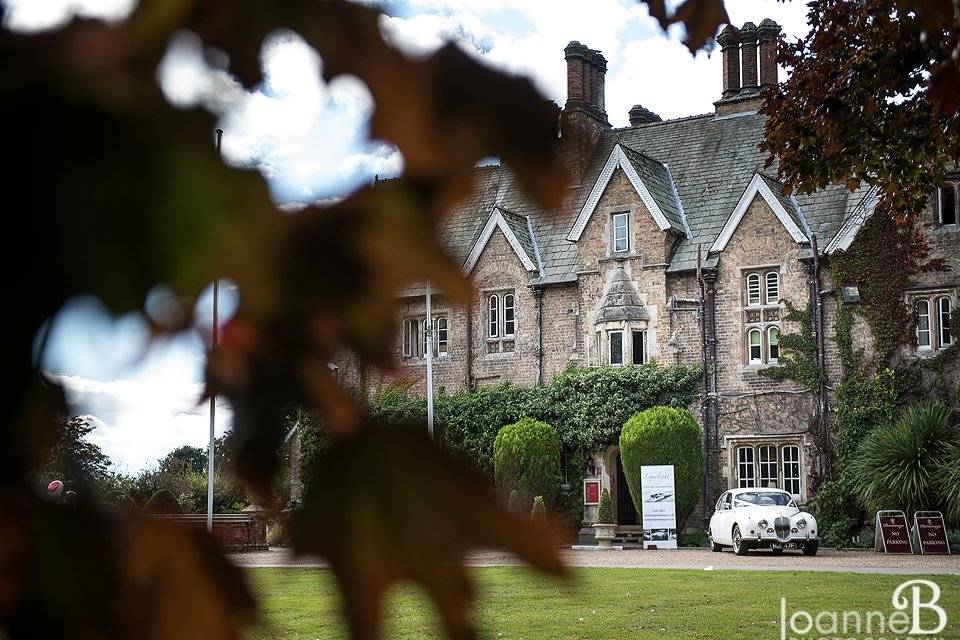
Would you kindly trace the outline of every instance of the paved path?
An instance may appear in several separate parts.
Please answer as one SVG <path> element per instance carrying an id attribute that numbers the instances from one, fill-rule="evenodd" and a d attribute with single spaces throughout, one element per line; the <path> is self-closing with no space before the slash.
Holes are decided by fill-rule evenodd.
<path id="1" fill-rule="evenodd" d="M 869 551 L 846 551 L 823 549 L 814 557 L 806 557 L 794 552 L 776 556 L 764 551 L 756 551 L 745 557 L 738 557 L 728 550 L 716 554 L 706 549 L 684 548 L 677 550 L 628 550 L 566 549 L 562 552 L 565 562 L 570 566 L 592 567 L 733 570 L 823 571 L 840 572 L 906 574 L 960 574 L 960 555 L 946 556 L 923 556 L 919 555 L 887 556 Z M 286 549 L 273 549 L 263 552 L 255 552 L 233 555 L 232 560 L 241 567 L 307 567 L 322 568 L 327 566 L 321 559 L 308 557 L 294 558 Z M 493 550 L 477 552 L 470 557 L 469 564 L 476 566 L 516 566 L 524 564 L 511 555 Z"/>

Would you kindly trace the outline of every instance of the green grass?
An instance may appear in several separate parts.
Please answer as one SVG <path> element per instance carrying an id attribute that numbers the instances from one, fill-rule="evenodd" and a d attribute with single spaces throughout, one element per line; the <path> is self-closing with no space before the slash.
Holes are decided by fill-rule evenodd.
<path id="1" fill-rule="evenodd" d="M 788 616 L 799 608 L 809 611 L 878 610 L 890 613 L 892 591 L 908 576 L 842 573 L 619 569 L 576 569 L 569 584 L 546 579 L 520 568 L 485 568 L 474 570 L 480 595 L 477 617 L 481 637 L 502 640 L 618 639 L 671 638 L 773 640 L 779 638 L 780 596 L 787 597 Z M 250 639 L 331 639 L 347 637 L 339 613 L 339 602 L 330 572 L 306 569 L 250 569 L 251 586 L 260 594 L 267 624 L 250 632 Z M 435 622 L 433 609 L 421 590 L 403 586 L 392 595 L 386 617 L 386 638 L 418 639 L 443 637 Z M 940 604 L 950 619 L 940 638 L 960 638 L 960 576 L 930 576 L 942 589 Z"/>

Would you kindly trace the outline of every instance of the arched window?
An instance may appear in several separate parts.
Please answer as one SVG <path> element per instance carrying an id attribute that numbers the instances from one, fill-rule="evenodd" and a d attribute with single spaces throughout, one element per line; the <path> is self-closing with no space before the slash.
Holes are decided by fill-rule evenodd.
<path id="1" fill-rule="evenodd" d="M 949 298 L 945 297 L 940 297 L 937 302 L 939 334 L 940 347 L 943 348 L 952 344 L 951 323 L 951 302 Z"/>
<path id="2" fill-rule="evenodd" d="M 761 294 L 760 275 L 757 273 L 748 274 L 747 281 L 747 305 L 759 305 L 761 302 Z"/>
<path id="3" fill-rule="evenodd" d="M 760 329 L 754 328 L 749 330 L 747 335 L 748 341 L 748 354 L 749 364 L 762 364 L 762 337 Z"/>
<path id="4" fill-rule="evenodd" d="M 405 319 L 403 322 L 403 328 L 402 335 L 403 341 L 402 352 L 404 357 L 414 357 L 418 355 L 417 351 L 418 347 L 418 322 L 412 319 Z"/>
<path id="5" fill-rule="evenodd" d="M 768 357 L 768 363 L 773 364 L 778 362 L 779 356 L 779 342 L 780 332 L 779 328 L 774 326 L 769 328 L 767 331 Z"/>
<path id="6" fill-rule="evenodd" d="M 779 275 L 776 271 L 766 272 L 765 278 L 766 282 L 765 303 L 769 305 L 779 303 Z"/>
<path id="7" fill-rule="evenodd" d="M 753 446 L 744 446 L 737 449 L 737 471 L 738 487 L 743 488 L 755 487 L 754 450 Z"/>
<path id="8" fill-rule="evenodd" d="M 766 487 L 775 488 L 779 486 L 778 470 L 777 447 L 774 445 L 762 445 L 757 448 L 759 473 L 759 487 Z"/>
<path id="9" fill-rule="evenodd" d="M 436 318 L 435 325 L 437 355 L 446 355 L 448 352 L 448 340 L 449 336 L 448 321 L 445 317 Z"/>
<path id="10" fill-rule="evenodd" d="M 930 322 L 930 304 L 928 300 L 919 300 L 916 304 L 917 323 L 916 328 L 916 336 L 918 349 L 922 350 L 931 348 Z"/>
<path id="11" fill-rule="evenodd" d="M 782 448 L 783 480 L 783 489 L 789 492 L 795 496 L 800 496 L 801 488 L 800 459 L 800 450 L 799 446 L 793 445 L 787 445 Z"/>
<path id="12" fill-rule="evenodd" d="M 505 294 L 503 297 L 503 308 L 504 328 L 503 335 L 506 337 L 512 337 L 515 333 L 515 299 L 514 294 Z"/>
<path id="13" fill-rule="evenodd" d="M 944 225 L 951 225 L 957 223 L 957 196 L 955 187 L 952 185 L 945 185 L 939 189 L 939 224 Z"/>
<path id="14" fill-rule="evenodd" d="M 499 296 L 495 294 L 490 296 L 488 300 L 489 304 L 488 327 L 489 325 L 488 337 L 495 338 L 499 336 Z"/>

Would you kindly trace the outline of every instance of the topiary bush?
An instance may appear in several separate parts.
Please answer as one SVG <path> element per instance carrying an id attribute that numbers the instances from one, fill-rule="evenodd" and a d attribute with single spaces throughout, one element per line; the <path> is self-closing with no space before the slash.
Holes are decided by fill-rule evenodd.
<path id="1" fill-rule="evenodd" d="M 865 508 L 872 512 L 882 509 L 902 509 L 909 515 L 920 509 L 948 510 L 938 479 L 942 479 L 942 459 L 947 451 L 960 440 L 960 432 L 952 422 L 950 409 L 939 403 L 930 403 L 907 409 L 895 424 L 880 428 L 871 433 L 863 440 L 852 466 L 853 489 Z"/>
<path id="2" fill-rule="evenodd" d="M 638 513 L 642 513 L 640 478 L 641 465 L 673 465 L 676 491 L 676 507 L 678 531 L 682 531 L 686 521 L 697 505 L 702 491 L 704 461 L 703 456 L 702 432 L 692 414 L 686 409 L 660 406 L 638 413 L 628 420 L 623 427 L 620 437 L 620 455 L 630 492 Z"/>
<path id="3" fill-rule="evenodd" d="M 524 506 L 531 505 L 534 496 L 542 496 L 551 507 L 558 507 L 560 499 L 561 470 L 560 466 L 561 444 L 555 429 L 547 423 L 528 418 L 524 418 L 499 430 L 494 443 L 494 477 L 496 486 L 505 494 L 513 490 L 517 491 Z"/>
<path id="4" fill-rule="evenodd" d="M 608 488 L 603 488 L 598 505 L 596 524 L 614 524 L 614 516 L 610 494 Z"/>

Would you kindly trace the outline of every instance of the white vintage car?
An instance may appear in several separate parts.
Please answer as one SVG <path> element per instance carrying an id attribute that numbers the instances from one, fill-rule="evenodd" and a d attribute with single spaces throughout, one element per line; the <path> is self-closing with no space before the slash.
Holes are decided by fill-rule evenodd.
<path id="1" fill-rule="evenodd" d="M 813 556 L 818 552 L 817 523 L 812 515 L 800 509 L 789 492 L 770 488 L 742 488 L 728 491 L 720 496 L 709 526 L 710 543 L 712 551 L 721 551 L 724 546 L 730 546 L 737 555 L 746 555 L 751 549 L 768 548 L 775 554 L 780 554 L 786 549 L 800 549 L 804 555 Z"/>

